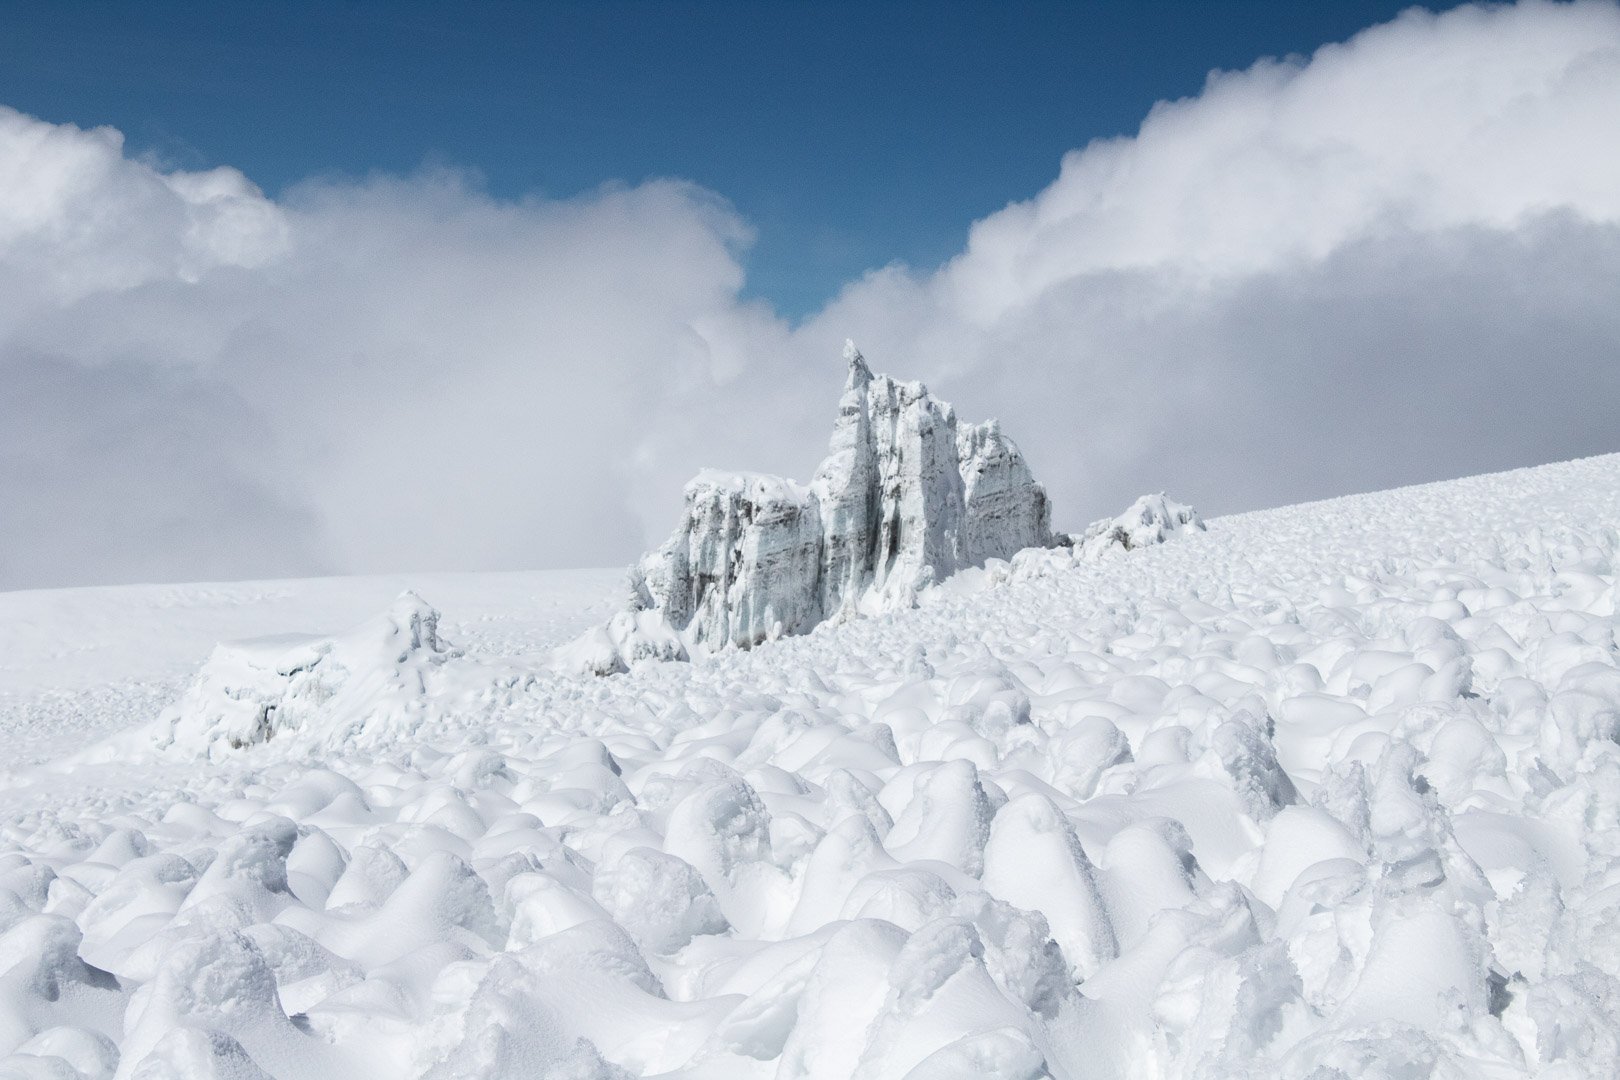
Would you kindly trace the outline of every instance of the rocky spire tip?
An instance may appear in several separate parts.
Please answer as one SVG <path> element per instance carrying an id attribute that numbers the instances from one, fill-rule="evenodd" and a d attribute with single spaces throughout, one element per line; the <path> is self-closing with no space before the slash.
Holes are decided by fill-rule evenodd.
<path id="1" fill-rule="evenodd" d="M 871 380 L 871 373 L 859 349 L 852 340 L 846 339 L 843 355 L 849 366 L 848 387 L 853 388 L 867 385 Z"/>

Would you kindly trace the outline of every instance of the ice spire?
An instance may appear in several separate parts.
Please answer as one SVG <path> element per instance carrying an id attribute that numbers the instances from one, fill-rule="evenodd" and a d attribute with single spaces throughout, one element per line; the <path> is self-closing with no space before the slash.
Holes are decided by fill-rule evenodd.
<path id="1" fill-rule="evenodd" d="M 874 374 L 852 340 L 843 348 L 848 373 L 827 455 L 808 486 L 761 474 L 706 470 L 686 487 L 684 516 L 668 541 L 636 564 L 633 609 L 582 644 L 583 668 L 604 672 L 625 669 L 637 656 L 754 645 L 777 636 L 807 632 L 824 619 L 895 610 L 913 605 L 918 590 L 963 568 L 1053 542 L 1045 491 L 1035 482 L 1017 449 L 994 425 L 959 425 L 949 405 L 931 396 L 921 384 Z"/>
<path id="2" fill-rule="evenodd" d="M 849 368 L 845 389 L 863 389 L 872 381 L 872 374 L 862 354 L 852 339 L 846 339 L 843 356 Z"/>

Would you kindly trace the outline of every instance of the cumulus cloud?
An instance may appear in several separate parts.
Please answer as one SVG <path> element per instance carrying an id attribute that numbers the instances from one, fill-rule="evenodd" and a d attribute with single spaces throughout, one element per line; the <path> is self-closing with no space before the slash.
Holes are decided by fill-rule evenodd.
<path id="1" fill-rule="evenodd" d="M 717 195 L 674 180 L 607 188 L 570 200 L 495 201 L 457 172 L 308 184 L 271 201 L 234 170 L 176 173 L 128 156 L 117 132 L 52 125 L 3 109 L 0 116 L 0 493 L 0 586 L 394 569 L 600 565 L 624 560 L 668 525 L 683 478 L 701 465 L 744 465 L 804 474 L 818 457 L 837 394 L 839 344 L 853 335 L 882 368 L 926 379 L 969 416 L 1000 414 L 1055 494 L 1061 525 L 1078 526 L 1144 490 L 1167 487 L 1214 513 L 1619 448 L 1620 332 L 1620 6 L 1538 4 L 1409 14 L 1310 56 L 1212 75 L 1201 95 L 1155 107 L 1136 135 L 1072 151 L 1049 188 L 975 224 L 964 252 L 936 271 L 888 267 L 849 284 L 822 313 L 792 328 L 762 304 L 739 302 L 750 227 Z"/>
<path id="2" fill-rule="evenodd" d="M 718 197 L 678 181 L 605 189 L 573 201 L 498 203 L 462 175 L 444 172 L 352 184 L 310 183 L 273 204 L 234 173 L 170 174 L 124 156 L 116 133 L 50 126 L 12 112 L 0 114 L 0 161 L 22 161 L 0 254 L 8 287 L 0 298 L 0 360 L 9 388 L 0 494 L 6 521 L 0 580 L 11 586 L 80 581 L 430 567 L 592 564 L 630 557 L 642 528 L 625 495 L 643 428 L 670 420 L 670 400 L 735 376 L 755 325 L 774 325 L 765 310 L 737 303 L 747 228 Z"/>
<path id="3" fill-rule="evenodd" d="M 235 169 L 164 173 L 124 157 L 122 134 L 108 127 L 87 131 L 45 123 L 8 109 L 0 111 L 0 245 L 0 271 L 10 300 L 2 314 L 15 315 L 45 301 L 65 306 L 98 292 L 127 289 L 163 279 L 194 282 L 212 268 L 261 266 L 284 251 L 287 230 L 282 213 Z"/>
<path id="4" fill-rule="evenodd" d="M 1551 208 L 1568 208 L 1599 221 L 1620 219 L 1612 122 L 1617 72 L 1616 9 L 1595 3 L 1565 10 L 1535 3 L 1508 10 L 1462 8 L 1438 17 L 1418 9 L 1304 60 L 1262 62 L 1244 72 L 1213 74 L 1198 97 L 1155 106 L 1136 136 L 1099 142 L 1065 157 L 1058 180 L 1038 196 L 975 225 L 965 254 L 941 281 L 972 319 L 990 321 L 1047 289 L 1086 273 L 1137 268 L 1168 270 L 1192 278 L 1218 278 L 1320 259 L 1361 238 L 1479 225 L 1510 229 Z"/>
<path id="5" fill-rule="evenodd" d="M 1210 511 L 1230 511 L 1620 448 L 1620 425 L 1599 404 L 1620 390 L 1616 225 L 1620 223 L 1620 8 L 1612 3 L 1532 4 L 1430 13 L 1416 9 L 1305 59 L 1260 62 L 1246 71 L 1213 73 L 1199 96 L 1156 106 L 1134 137 L 1101 141 L 1067 155 L 1053 185 L 975 224 L 966 250 L 936 273 L 889 268 L 854 285 L 805 329 L 822 337 L 851 325 L 895 368 L 930 371 L 939 390 L 969 413 L 1001 412 L 1056 495 L 1060 513 L 1097 514 L 1144 488 L 1171 486 Z"/>

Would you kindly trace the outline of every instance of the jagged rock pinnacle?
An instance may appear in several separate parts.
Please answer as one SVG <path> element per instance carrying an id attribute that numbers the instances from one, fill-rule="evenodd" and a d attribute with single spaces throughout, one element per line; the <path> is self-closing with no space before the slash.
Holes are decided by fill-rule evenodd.
<path id="1" fill-rule="evenodd" d="M 871 382 L 872 374 L 861 352 L 852 340 L 846 339 L 843 355 L 849 369 L 845 390 L 863 388 Z"/>
<path id="2" fill-rule="evenodd" d="M 762 474 L 706 470 L 686 486 L 683 518 L 670 540 L 632 567 L 633 624 L 621 618 L 617 633 L 598 634 L 591 654 L 580 665 L 596 671 L 621 670 L 628 655 L 669 655 L 677 638 L 686 650 L 748 647 L 781 635 L 807 632 L 825 620 L 911 607 L 919 590 L 964 568 L 1054 542 L 1046 493 L 997 423 L 960 426 L 950 405 L 935 398 L 921 384 L 873 374 L 852 341 L 843 350 L 850 369 L 827 454 L 808 486 Z M 655 642 L 639 643 L 648 616 L 656 616 L 670 631 Z"/>

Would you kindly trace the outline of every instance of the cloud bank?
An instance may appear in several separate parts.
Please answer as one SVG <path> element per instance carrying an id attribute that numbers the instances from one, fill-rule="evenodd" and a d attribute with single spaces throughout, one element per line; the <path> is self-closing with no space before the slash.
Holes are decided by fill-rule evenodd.
<path id="1" fill-rule="evenodd" d="M 1073 150 L 1048 188 L 974 224 L 965 250 L 938 270 L 887 267 L 849 284 L 820 314 L 792 327 L 763 304 L 739 301 L 751 229 L 718 195 L 674 180 L 608 187 L 572 200 L 495 201 L 458 172 L 308 183 L 272 201 L 234 169 L 178 173 L 126 153 L 118 132 L 51 124 L 0 108 L 0 556 L 0 587 L 439 568 L 471 569 L 614 564 L 668 529 L 684 478 L 705 464 L 805 472 L 816 462 L 841 377 L 838 345 L 853 335 L 882 369 L 923 379 L 970 417 L 1000 414 L 1053 494 L 1061 527 L 1113 512 L 1141 490 L 1166 488 L 1214 513 L 1620 449 L 1620 139 L 1620 5 L 1533 3 L 1406 15 L 1311 56 L 1212 75 L 1198 97 L 1157 105 L 1135 135 Z"/>

